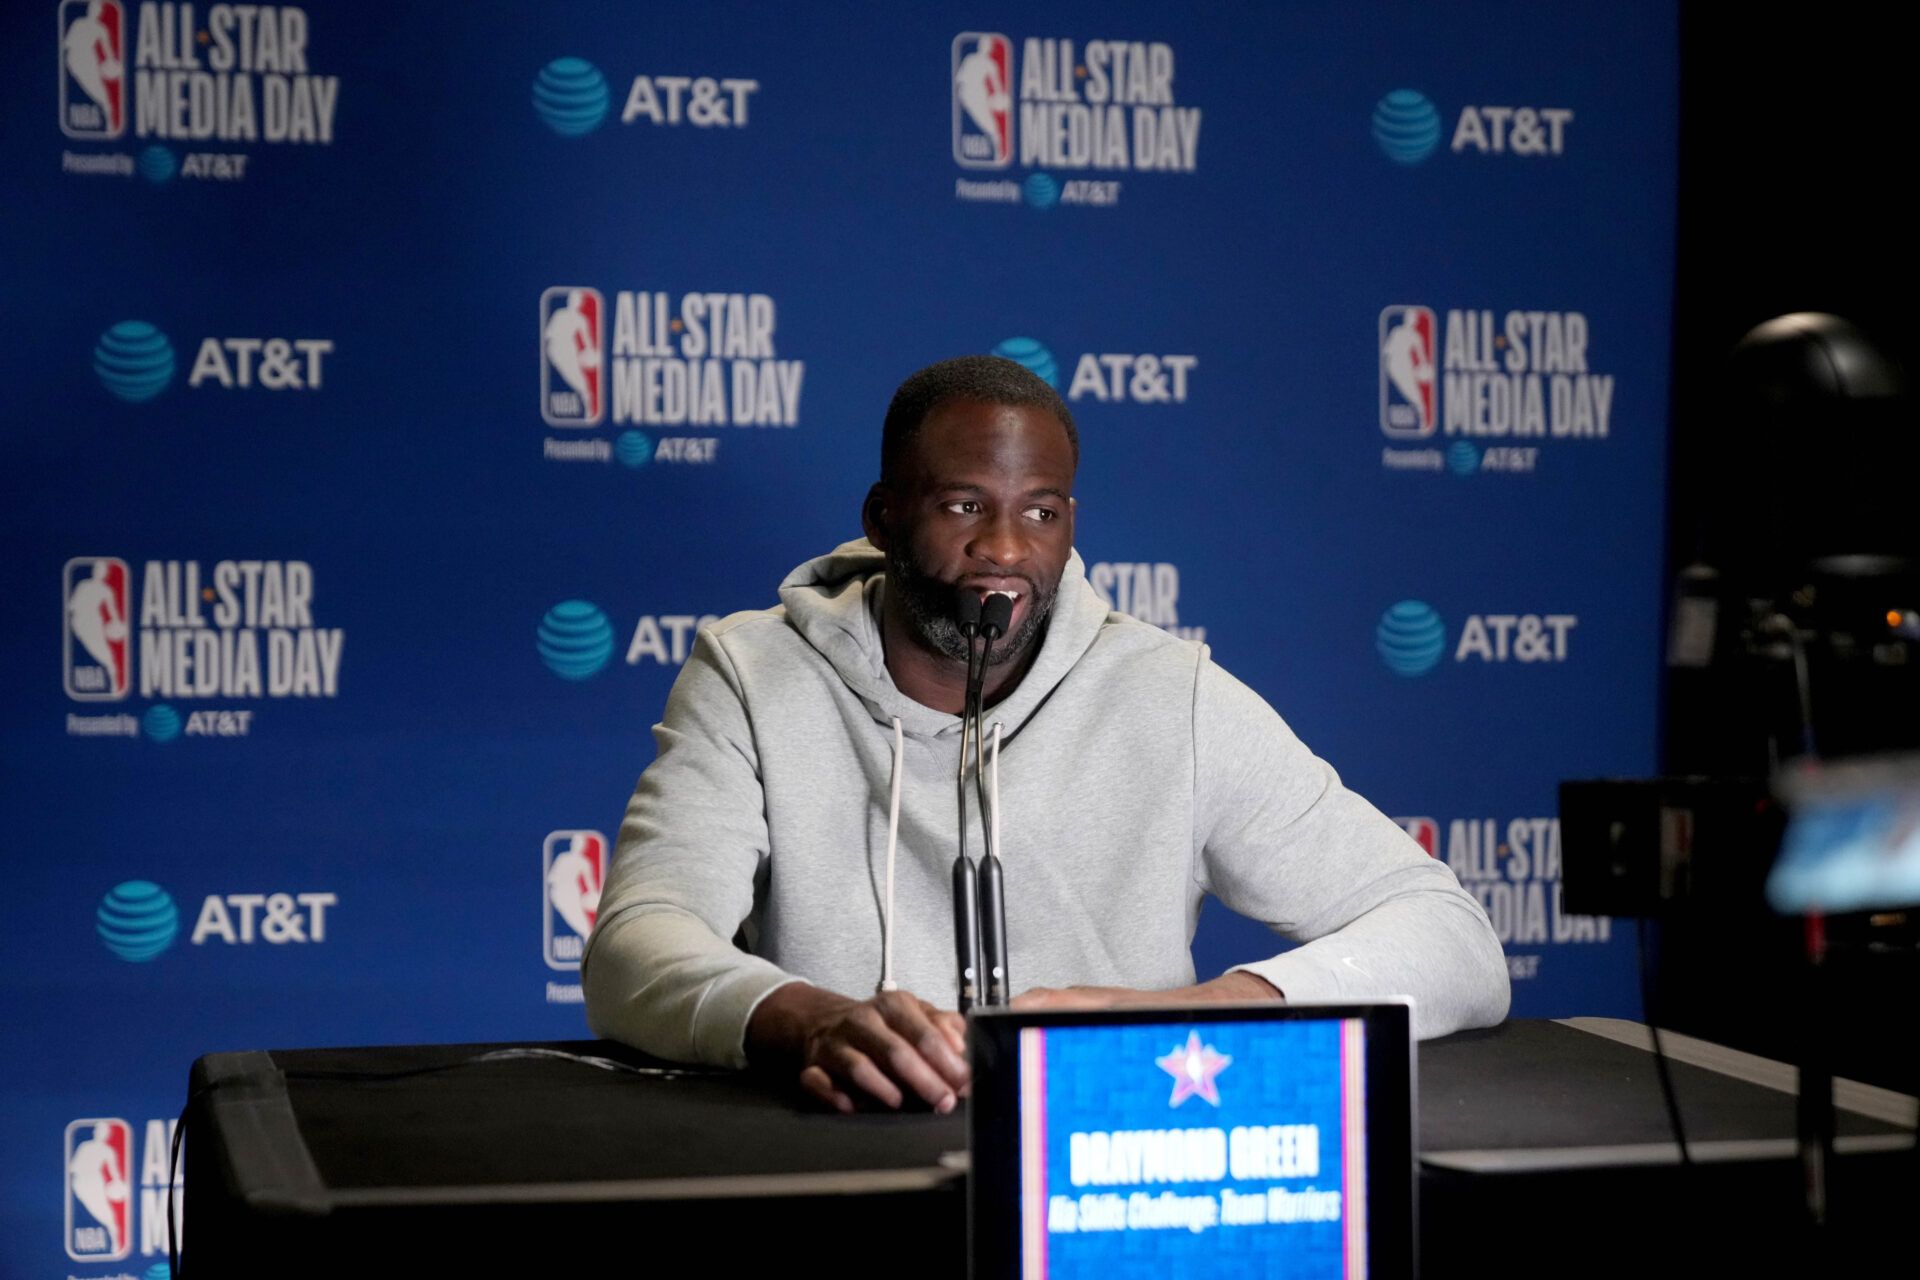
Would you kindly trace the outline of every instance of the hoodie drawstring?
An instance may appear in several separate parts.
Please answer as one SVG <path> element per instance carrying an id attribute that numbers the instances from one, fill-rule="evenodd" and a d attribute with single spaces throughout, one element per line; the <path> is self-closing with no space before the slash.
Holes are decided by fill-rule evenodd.
<path id="1" fill-rule="evenodd" d="M 894 891 L 901 789 L 904 771 L 904 734 L 901 719 L 892 716 L 893 738 L 886 862 L 885 910 L 883 921 L 883 969 L 879 991 L 898 990 L 893 974 L 894 916 Z M 989 808 L 993 849 L 1001 850 L 1000 807 L 998 785 L 998 765 L 1003 725 L 996 721 L 993 726 L 988 766 Z"/>
<path id="2" fill-rule="evenodd" d="M 902 721 L 897 716 L 892 718 L 894 736 L 890 785 L 890 797 L 886 860 L 886 901 L 883 925 L 883 971 L 879 989 L 884 992 L 898 989 L 893 974 L 895 864 L 897 847 L 901 790 L 904 771 L 904 739 Z"/>
<path id="3" fill-rule="evenodd" d="M 991 847 L 999 858 L 1004 862 L 1004 850 L 1001 840 L 1000 805 L 998 786 L 998 759 L 1000 748 L 1002 725 L 996 721 L 993 726 L 989 770 L 989 784 L 992 843 Z"/>

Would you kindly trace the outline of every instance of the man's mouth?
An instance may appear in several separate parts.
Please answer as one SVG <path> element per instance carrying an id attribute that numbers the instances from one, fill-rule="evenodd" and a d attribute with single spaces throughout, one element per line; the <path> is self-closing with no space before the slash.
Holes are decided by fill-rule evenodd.
<path id="1" fill-rule="evenodd" d="M 994 596 L 1004 596 L 1009 602 L 1009 617 L 1003 641 L 1019 629 L 1029 609 L 1032 596 L 1032 584 L 1024 579 L 991 578 L 967 581 L 964 585 L 978 593 L 983 603 Z"/>
<path id="2" fill-rule="evenodd" d="M 963 585 L 977 592 L 983 603 L 990 597 L 996 595 L 1005 596 L 1016 605 L 1030 594 L 1031 586 L 1025 580 L 991 579 L 982 580 L 976 579 Z"/>

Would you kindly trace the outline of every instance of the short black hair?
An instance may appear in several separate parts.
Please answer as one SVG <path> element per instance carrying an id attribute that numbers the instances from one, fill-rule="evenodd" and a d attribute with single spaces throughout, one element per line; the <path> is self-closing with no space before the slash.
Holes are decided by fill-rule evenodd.
<path id="1" fill-rule="evenodd" d="M 967 355 L 931 364 L 908 377 L 895 392 L 885 416 L 881 449 L 881 481 L 891 480 L 918 430 L 937 408 L 955 401 L 1042 409 L 1056 418 L 1065 429 L 1076 468 L 1079 460 L 1079 438 L 1071 412 L 1057 391 L 1026 367 L 1010 359 L 988 355 Z"/>

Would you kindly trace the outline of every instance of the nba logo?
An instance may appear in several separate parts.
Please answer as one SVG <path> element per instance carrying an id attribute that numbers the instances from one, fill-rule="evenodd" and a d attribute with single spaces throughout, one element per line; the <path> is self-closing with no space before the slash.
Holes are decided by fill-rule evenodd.
<path id="1" fill-rule="evenodd" d="M 63 0 L 59 8 L 60 127 L 67 136 L 85 139 L 112 139 L 124 134 L 126 106 L 125 43 L 126 25 L 122 5 L 116 0 Z"/>
<path id="2" fill-rule="evenodd" d="M 560 427 L 593 427 L 601 421 L 603 414 L 604 383 L 602 369 L 604 305 L 601 293 L 591 288 L 557 287 L 544 290 L 540 302 L 541 376 L 541 411 L 547 424 Z"/>
<path id="3" fill-rule="evenodd" d="M 1392 819 L 1405 830 L 1420 846 L 1429 857 L 1438 857 L 1438 830 L 1436 821 L 1429 817 L 1404 817 Z"/>
<path id="4" fill-rule="evenodd" d="M 65 1135 L 66 1171 L 65 1218 L 66 1249 L 70 1258 L 82 1262 L 119 1260 L 128 1257 L 131 1240 L 132 1186 L 130 1177 L 131 1131 L 126 1121 L 116 1118 L 78 1119 L 67 1126 Z"/>
<path id="5" fill-rule="evenodd" d="M 1433 312 L 1425 306 L 1401 305 L 1384 308 L 1379 317 L 1381 413 L 1381 428 L 1388 437 L 1398 439 L 1418 439 L 1432 436 L 1436 428 L 1435 349 L 1435 325 Z"/>
<path id="6" fill-rule="evenodd" d="M 1010 41 L 1002 34 L 967 32 L 955 37 L 952 46 L 953 96 L 953 151 L 956 162 L 968 168 L 1004 168 L 1010 165 L 1013 135 L 1011 82 L 1012 58 Z"/>
<path id="7" fill-rule="evenodd" d="M 560 830 L 547 835 L 543 849 L 543 884 L 544 952 L 547 966 L 560 970 L 578 970 L 586 939 L 597 917 L 605 869 L 607 840 L 600 832 L 585 830 Z"/>
<path id="8" fill-rule="evenodd" d="M 125 561 L 112 557 L 80 557 L 68 561 L 63 570 L 65 685 L 68 696 L 79 701 L 123 700 L 130 691 L 129 569 Z"/>

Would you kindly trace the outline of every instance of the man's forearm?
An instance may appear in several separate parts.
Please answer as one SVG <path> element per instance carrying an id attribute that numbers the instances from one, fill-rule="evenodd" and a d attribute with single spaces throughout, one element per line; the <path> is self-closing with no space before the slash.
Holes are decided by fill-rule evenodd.
<path id="1" fill-rule="evenodd" d="M 1498 1023 L 1506 1014 L 1510 997 L 1509 981 L 1500 944 L 1472 899 L 1456 891 L 1407 894 L 1379 905 L 1345 927 L 1269 959 L 1254 962 L 1248 967 L 1287 991 L 1297 1000 L 1311 1002 L 1365 1001 L 1405 995 L 1414 999 L 1414 1034 L 1423 1039 Z"/>
<path id="2" fill-rule="evenodd" d="M 595 1034 L 627 1043 L 656 1056 L 674 1060 L 736 1067 L 744 1065 L 743 1034 L 757 1002 L 795 980 L 767 961 L 748 955 L 716 935 L 692 914 L 665 906 L 603 916 L 590 941 L 581 971 L 589 1024 Z"/>

